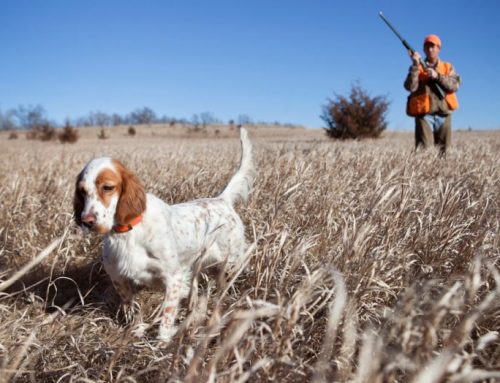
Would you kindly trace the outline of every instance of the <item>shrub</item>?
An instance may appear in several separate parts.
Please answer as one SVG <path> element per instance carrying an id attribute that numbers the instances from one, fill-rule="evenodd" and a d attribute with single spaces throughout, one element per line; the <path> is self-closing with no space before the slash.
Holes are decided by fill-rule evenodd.
<path id="1" fill-rule="evenodd" d="M 67 122 L 64 127 L 62 131 L 58 135 L 59 141 L 62 143 L 74 143 L 79 139 L 79 135 L 77 129 L 72 126 Z"/>
<path id="2" fill-rule="evenodd" d="M 97 137 L 100 139 L 106 139 L 110 137 L 106 134 L 106 133 L 104 128 L 101 128 L 100 132 Z"/>
<path id="3" fill-rule="evenodd" d="M 32 130 L 27 133 L 26 138 L 29 139 L 45 141 L 49 141 L 54 140 L 57 136 L 57 134 L 55 128 L 48 123 L 43 123 L 35 126 Z"/>
<path id="4" fill-rule="evenodd" d="M 129 126 L 128 131 L 128 135 L 133 136 L 135 136 L 136 135 L 136 131 L 134 127 L 133 126 Z"/>
<path id="5" fill-rule="evenodd" d="M 325 129 L 328 136 L 335 139 L 350 139 L 373 138 L 379 137 L 380 135 L 387 127 L 386 116 L 389 104 L 385 96 L 378 96 L 371 98 L 365 90 L 358 84 L 354 84 L 351 88 L 350 97 L 346 97 L 336 94 L 334 100 L 329 100 L 328 104 L 323 107 L 322 120 L 328 125 Z"/>
<path id="6" fill-rule="evenodd" d="M 17 132 L 13 131 L 12 130 L 9 134 L 8 138 L 9 140 L 18 139 L 18 135 Z"/>

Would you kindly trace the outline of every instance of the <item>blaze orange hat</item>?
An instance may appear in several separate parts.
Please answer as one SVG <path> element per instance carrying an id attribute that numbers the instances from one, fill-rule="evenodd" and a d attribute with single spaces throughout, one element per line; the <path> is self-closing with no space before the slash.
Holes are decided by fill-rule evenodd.
<path id="1" fill-rule="evenodd" d="M 427 43 L 431 43 L 440 47 L 441 47 L 441 41 L 439 37 L 436 35 L 432 34 L 427 36 L 426 36 L 424 40 L 424 45 Z"/>

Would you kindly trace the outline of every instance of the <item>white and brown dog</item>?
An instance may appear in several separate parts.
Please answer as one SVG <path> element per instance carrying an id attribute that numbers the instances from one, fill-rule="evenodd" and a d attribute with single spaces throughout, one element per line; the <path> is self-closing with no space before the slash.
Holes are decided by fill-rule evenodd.
<path id="1" fill-rule="evenodd" d="M 126 308 L 132 308 L 134 287 L 140 285 L 151 285 L 158 280 L 165 286 L 165 296 L 163 304 L 158 338 L 167 343 L 176 332 L 174 324 L 180 298 L 185 295 L 192 265 L 202 255 L 216 261 L 227 260 L 230 264 L 240 261 L 246 250 L 246 244 L 243 223 L 233 207 L 234 202 L 239 199 L 246 201 L 256 176 L 252 158 L 252 147 L 246 130 L 242 128 L 240 134 L 242 153 L 240 167 L 222 193 L 216 198 L 201 199 L 181 204 L 168 205 L 152 194 L 146 194 L 138 178 L 119 162 L 110 158 L 99 158 L 90 161 L 77 177 L 74 201 L 75 222 L 85 230 L 104 235 L 103 264 Z"/>

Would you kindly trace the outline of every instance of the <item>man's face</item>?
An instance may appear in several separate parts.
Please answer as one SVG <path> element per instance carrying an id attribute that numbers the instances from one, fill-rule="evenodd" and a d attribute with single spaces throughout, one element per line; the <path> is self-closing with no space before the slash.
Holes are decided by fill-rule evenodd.
<path id="1" fill-rule="evenodd" d="M 424 46 L 424 51 L 426 55 L 427 58 L 431 60 L 429 61 L 434 61 L 438 59 L 440 51 L 440 47 L 430 42 L 426 42 Z"/>

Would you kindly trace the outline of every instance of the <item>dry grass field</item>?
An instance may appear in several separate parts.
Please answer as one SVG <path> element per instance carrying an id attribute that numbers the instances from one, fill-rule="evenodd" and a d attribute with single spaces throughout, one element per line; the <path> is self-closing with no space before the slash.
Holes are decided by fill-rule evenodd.
<path id="1" fill-rule="evenodd" d="M 75 177 L 90 158 L 106 154 L 120 159 L 139 175 L 147 189 L 171 204 L 220 193 L 237 168 L 240 154 L 237 130 L 226 127 L 209 128 L 207 132 L 188 132 L 184 128 L 138 127 L 135 137 L 126 136 L 127 127 L 110 129 L 108 140 L 97 139 L 98 130 L 86 129 L 77 143 L 70 145 L 7 138 L 7 134 L 0 135 L 0 382 L 270 382 L 491 382 L 500 380 L 500 132 L 454 132 L 452 147 L 444 161 L 432 150 L 412 154 L 412 133 L 387 133 L 383 139 L 357 142 L 331 142 L 320 131 L 295 128 L 249 127 L 258 176 L 249 204 L 236 206 L 246 225 L 250 246 L 248 266 L 238 275 L 204 271 L 195 273 L 189 298 L 183 301 L 179 317 L 179 331 L 167 348 L 157 348 L 155 326 L 141 339 L 132 337 L 131 328 L 123 323 L 116 303 L 106 298 L 115 293 L 99 262 L 100 238 L 83 236 L 72 222 L 72 202 Z M 144 289 L 137 296 L 144 320 L 153 322 L 162 293 Z"/>

